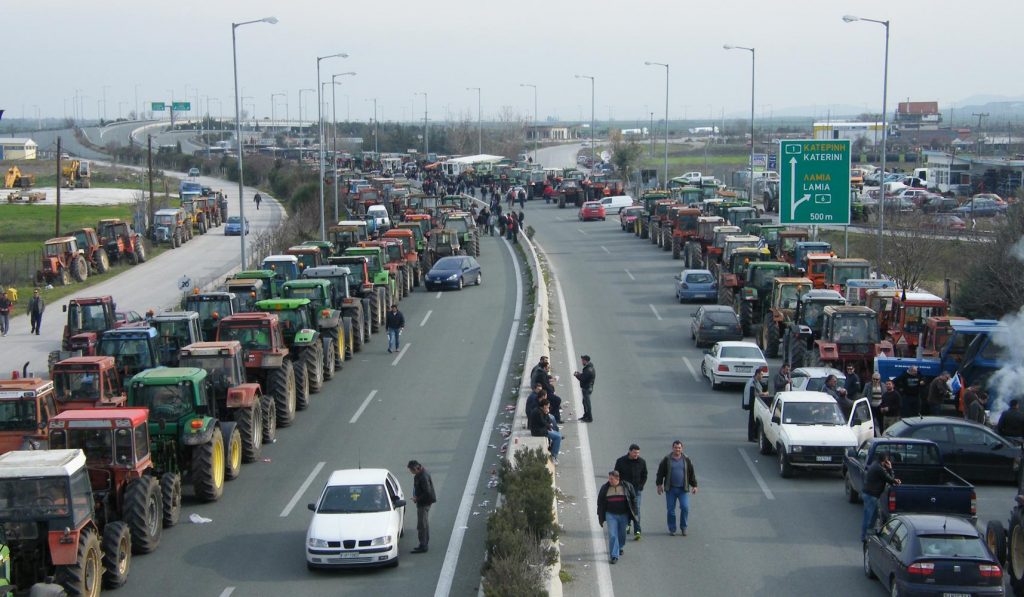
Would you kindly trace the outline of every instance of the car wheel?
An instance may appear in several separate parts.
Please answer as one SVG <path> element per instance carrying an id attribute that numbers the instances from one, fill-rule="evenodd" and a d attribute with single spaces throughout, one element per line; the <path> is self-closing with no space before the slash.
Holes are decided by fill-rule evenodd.
<path id="1" fill-rule="evenodd" d="M 701 376 L 705 378 L 707 378 L 708 377 L 705 363 L 702 360 L 701 367 Z"/>
<path id="2" fill-rule="evenodd" d="M 475 283 L 476 287 L 477 286 L 481 285 L 482 281 L 482 273 L 478 273 Z"/>
<path id="3" fill-rule="evenodd" d="M 859 493 L 852 486 L 849 476 L 848 471 L 844 470 L 843 474 L 844 480 L 844 492 L 849 502 L 854 504 L 860 502 Z"/>
<path id="4" fill-rule="evenodd" d="M 863 555 L 863 569 L 865 576 L 869 579 L 873 580 L 877 578 L 875 574 L 872 570 L 870 564 L 867 546 L 867 543 L 865 542 L 862 549 Z"/>
<path id="5" fill-rule="evenodd" d="M 462 277 L 459 278 L 458 289 L 461 290 L 464 288 L 464 282 Z"/>
<path id="6" fill-rule="evenodd" d="M 772 453 L 772 449 L 771 445 L 768 441 L 763 429 L 758 429 L 759 433 L 758 437 L 759 443 L 759 452 L 763 455 L 769 455 Z"/>
<path id="7" fill-rule="evenodd" d="M 779 475 L 783 478 L 791 478 L 793 470 L 783 446 L 777 446 Z"/>
<path id="8" fill-rule="evenodd" d="M 716 379 L 714 373 L 712 372 L 710 377 L 711 385 L 712 390 L 716 391 L 720 389 L 721 385 Z"/>

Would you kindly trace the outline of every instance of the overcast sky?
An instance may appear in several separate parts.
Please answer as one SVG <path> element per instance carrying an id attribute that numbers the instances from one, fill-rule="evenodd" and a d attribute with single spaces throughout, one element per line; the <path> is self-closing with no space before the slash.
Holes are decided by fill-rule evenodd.
<path id="1" fill-rule="evenodd" d="M 537 83 L 539 118 L 590 119 L 590 83 L 573 74 L 596 76 L 596 118 L 647 119 L 651 110 L 659 119 L 664 111 L 664 68 L 643 65 L 646 59 L 671 64 L 670 118 L 708 119 L 750 110 L 750 53 L 722 48 L 725 43 L 757 47 L 757 117 L 797 106 L 813 107 L 823 116 L 831 105 L 857 106 L 877 113 L 881 103 L 884 27 L 866 22 L 844 24 L 842 14 L 892 21 L 888 107 L 901 100 L 938 100 L 944 107 L 974 95 L 1024 96 L 1019 44 L 1024 5 L 1021 1 L 878 0 L 672 1 L 459 0 L 321 1 L 224 0 L 153 2 L 114 0 L 84 4 L 79 0 L 7 2 L 2 5 L 7 73 L 0 88 L 0 105 L 10 117 L 35 116 L 36 105 L 44 117 L 70 115 L 76 88 L 81 90 L 86 118 L 95 118 L 106 88 L 106 115 L 111 119 L 139 104 L 164 100 L 212 96 L 211 113 L 233 115 L 231 23 L 275 15 L 280 22 L 238 28 L 239 81 L 259 117 L 270 114 L 271 93 L 287 93 L 288 113 L 297 118 L 300 89 L 316 86 L 316 56 L 347 51 L 349 58 L 322 61 L 322 76 L 356 70 L 338 89 L 338 119 L 369 120 L 375 96 L 382 120 L 423 118 L 423 91 L 428 92 L 431 121 L 476 114 L 476 93 L 465 88 L 481 86 L 484 119 L 493 118 L 504 105 L 532 118 L 533 93 L 519 83 Z M 313 93 L 304 92 L 305 117 L 317 107 Z M 277 97 L 277 112 L 284 114 L 285 97 Z"/>

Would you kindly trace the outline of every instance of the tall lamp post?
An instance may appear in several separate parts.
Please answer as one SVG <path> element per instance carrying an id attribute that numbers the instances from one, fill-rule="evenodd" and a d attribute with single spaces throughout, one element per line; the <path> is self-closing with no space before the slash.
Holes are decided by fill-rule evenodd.
<path id="1" fill-rule="evenodd" d="M 282 96 L 287 98 L 287 94 L 283 93 L 272 93 L 271 96 L 271 133 L 272 138 L 271 141 L 274 142 L 272 154 L 276 158 L 276 146 L 275 137 L 273 132 L 273 128 L 275 125 L 276 120 L 275 111 L 276 106 L 275 97 Z"/>
<path id="2" fill-rule="evenodd" d="M 338 184 L 337 153 L 337 136 L 336 125 L 337 121 L 336 110 L 336 87 L 342 84 L 336 80 L 341 76 L 355 76 L 357 72 L 349 71 L 351 72 L 340 73 L 332 75 L 332 159 L 332 167 L 334 174 L 334 219 L 337 220 L 339 216 L 339 195 Z"/>
<path id="3" fill-rule="evenodd" d="M 476 90 L 478 97 L 478 154 L 482 154 L 482 91 L 480 87 L 467 87 L 466 90 L 469 91 Z"/>
<path id="4" fill-rule="evenodd" d="M 744 47 L 727 44 L 722 47 L 727 50 L 736 49 L 749 51 L 751 55 L 751 106 L 750 129 L 751 144 L 750 151 L 750 172 L 749 199 L 750 205 L 753 205 L 754 199 L 754 154 L 755 150 L 754 143 L 755 78 L 755 73 L 756 53 L 754 47 Z"/>
<path id="5" fill-rule="evenodd" d="M 879 181 L 879 207 L 878 214 L 879 218 L 878 233 L 878 267 L 882 267 L 884 252 L 883 241 L 885 198 L 886 151 L 887 145 L 887 89 L 890 24 L 889 20 L 878 20 L 858 17 L 853 15 L 846 15 L 841 18 L 847 23 L 862 21 L 879 24 L 885 27 L 885 45 L 883 75 L 882 120 L 882 135 L 881 158 L 880 162 L 881 170 Z"/>
<path id="6" fill-rule="evenodd" d="M 374 130 L 373 134 L 374 136 L 374 150 L 375 154 L 378 154 L 377 159 L 379 160 L 378 126 L 377 113 L 377 98 L 370 98 L 365 101 L 372 101 L 374 106 L 374 112 L 373 116 Z"/>
<path id="7" fill-rule="evenodd" d="M 299 127 L 301 132 L 303 125 L 302 111 L 303 107 L 303 103 L 302 92 L 315 92 L 316 90 L 312 88 L 304 88 L 299 90 Z"/>
<path id="8" fill-rule="evenodd" d="M 537 86 L 534 84 L 520 84 L 520 87 L 528 87 L 533 89 L 534 103 L 534 164 L 538 163 L 538 148 L 539 126 L 537 119 L 538 118 L 537 103 Z"/>
<path id="9" fill-rule="evenodd" d="M 594 111 L 595 105 L 595 76 L 582 75 L 576 74 L 574 78 L 581 79 L 590 79 L 592 90 L 592 95 L 591 124 L 590 128 L 591 136 L 591 168 L 593 168 L 595 161 L 596 163 L 595 150 L 595 115 Z"/>
<path id="10" fill-rule="evenodd" d="M 236 23 L 232 23 L 232 43 L 233 55 L 234 89 L 236 132 L 238 156 L 238 181 L 239 217 L 243 227 L 245 226 L 243 189 L 243 149 L 241 131 L 241 110 L 238 79 L 236 34 L 237 27 L 260 22 L 275 24 L 279 21 L 273 16 L 261 19 Z M 240 250 L 241 269 L 247 268 L 245 234 L 240 234 Z"/>
<path id="11" fill-rule="evenodd" d="M 347 58 L 349 54 L 342 52 L 339 53 L 317 57 L 316 61 L 317 75 L 318 111 L 319 135 L 319 189 L 320 211 L 320 225 L 321 241 L 326 240 L 326 216 L 324 202 L 324 187 L 325 165 L 323 114 L 323 93 L 320 74 L 320 64 L 322 60 L 333 58 Z"/>
<path id="12" fill-rule="evenodd" d="M 664 188 L 668 188 L 668 182 L 669 178 L 668 171 L 668 154 L 669 132 L 668 128 L 669 90 L 669 74 L 670 70 L 669 65 L 670 64 L 650 61 L 645 61 L 645 65 L 652 66 L 664 66 L 666 73 L 665 102 L 665 138 L 664 161 Z M 651 133 L 653 139 L 653 129 Z"/>
<path id="13" fill-rule="evenodd" d="M 429 152 L 429 131 L 428 108 L 428 96 L 427 92 L 415 92 L 414 95 L 422 95 L 424 98 L 424 157 L 425 161 Z"/>

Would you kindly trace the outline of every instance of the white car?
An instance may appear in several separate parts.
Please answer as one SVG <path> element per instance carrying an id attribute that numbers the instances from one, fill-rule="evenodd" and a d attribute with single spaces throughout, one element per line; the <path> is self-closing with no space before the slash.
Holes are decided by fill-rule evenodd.
<path id="1" fill-rule="evenodd" d="M 835 375 L 840 383 L 840 388 L 845 382 L 845 373 L 837 369 L 829 367 L 800 367 L 793 370 L 791 374 L 791 391 L 821 391 L 829 375 Z"/>
<path id="2" fill-rule="evenodd" d="M 391 227 L 391 224 L 388 212 L 385 205 L 370 205 L 366 211 L 366 216 L 373 218 L 375 231 L 382 232 Z"/>
<path id="3" fill-rule="evenodd" d="M 600 202 L 605 208 L 607 213 L 619 213 L 624 208 L 634 205 L 634 201 L 632 197 L 627 195 L 622 195 L 618 196 L 612 196 L 603 198 Z"/>
<path id="4" fill-rule="evenodd" d="M 188 173 L 189 178 L 190 177 L 198 177 L 201 173 L 199 168 L 197 167 L 191 167 Z"/>
<path id="5" fill-rule="evenodd" d="M 701 366 L 701 372 L 704 377 L 708 378 L 714 390 L 719 389 L 723 383 L 745 384 L 753 375 L 755 370 L 759 368 L 768 374 L 768 368 L 766 360 L 761 350 L 755 343 L 743 341 L 722 341 L 715 344 L 706 351 Z"/>
<path id="6" fill-rule="evenodd" d="M 345 469 L 332 472 L 317 502 L 307 505 L 314 513 L 307 531 L 305 552 L 308 569 L 370 566 L 397 566 L 399 561 L 399 539 L 403 533 L 405 506 L 404 495 L 397 479 L 386 469 Z"/>
<path id="7" fill-rule="evenodd" d="M 679 177 L 686 180 L 691 183 L 700 183 L 702 178 L 702 173 L 698 171 L 691 171 L 693 172 L 688 172 Z"/>

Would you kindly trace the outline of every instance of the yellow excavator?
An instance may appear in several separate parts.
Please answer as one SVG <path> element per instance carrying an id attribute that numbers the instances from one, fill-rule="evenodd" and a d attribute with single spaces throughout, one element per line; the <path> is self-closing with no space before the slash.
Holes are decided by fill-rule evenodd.
<path id="1" fill-rule="evenodd" d="M 35 179 L 34 175 L 22 173 L 18 166 L 11 166 L 5 175 L 4 180 L 4 189 L 22 188 L 27 189 L 35 185 Z"/>
<path id="2" fill-rule="evenodd" d="M 70 189 L 75 188 L 91 188 L 91 173 L 90 162 L 73 159 L 64 163 L 62 169 L 63 186 Z"/>

